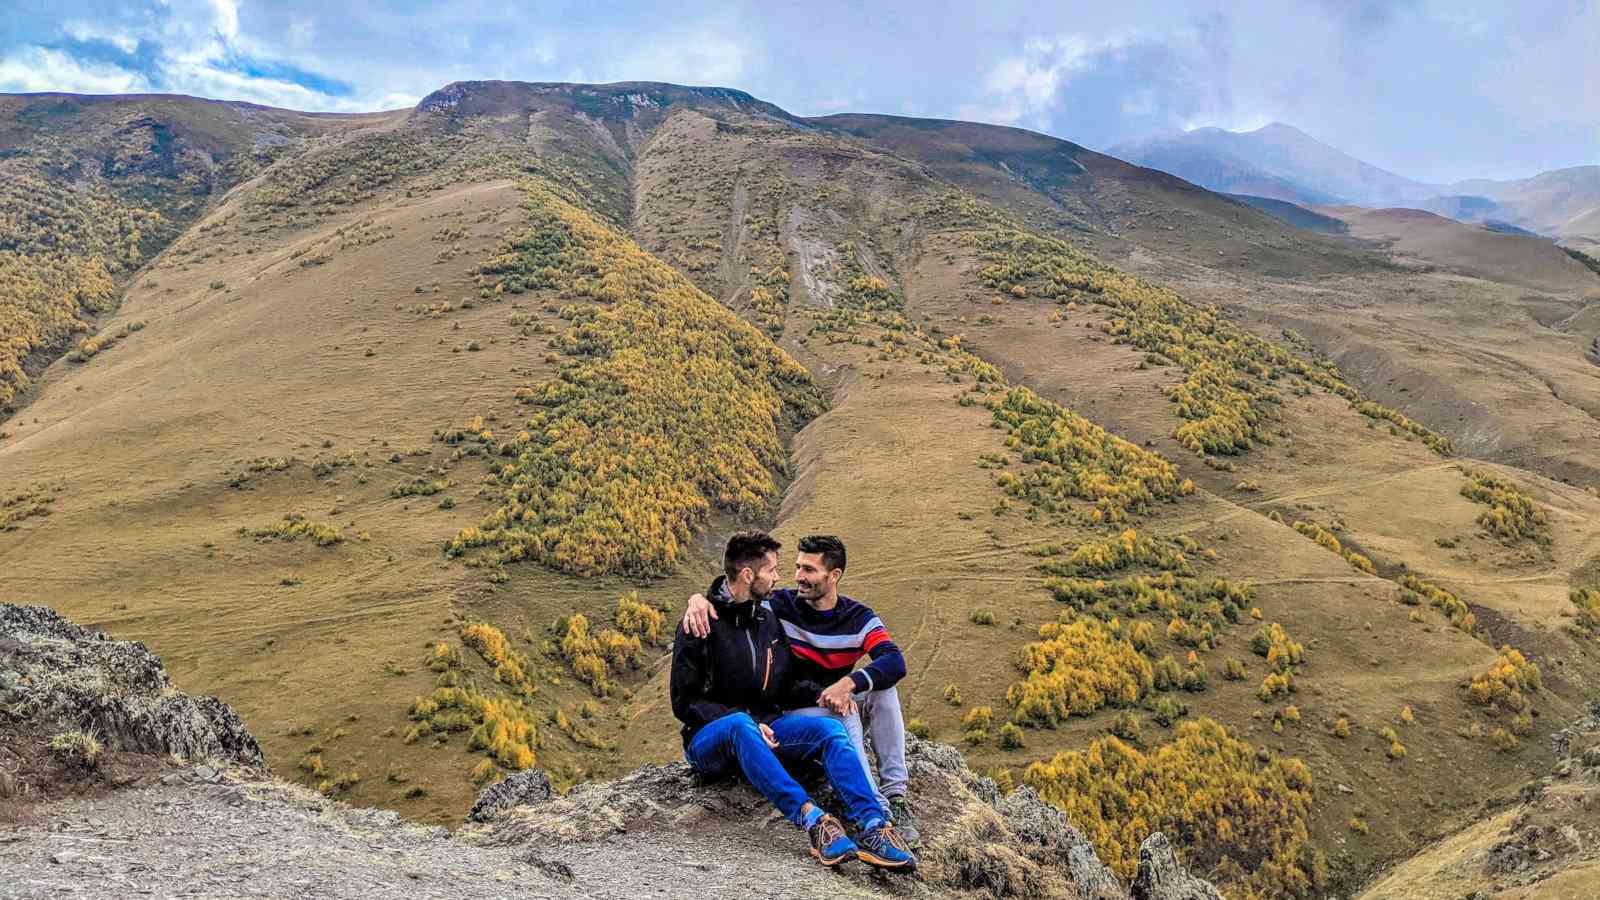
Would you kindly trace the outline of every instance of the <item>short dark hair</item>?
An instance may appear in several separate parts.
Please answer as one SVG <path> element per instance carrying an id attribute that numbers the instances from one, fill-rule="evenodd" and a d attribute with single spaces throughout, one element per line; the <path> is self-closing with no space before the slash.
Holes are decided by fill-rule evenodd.
<path id="1" fill-rule="evenodd" d="M 809 535 L 799 540 L 798 551 L 804 553 L 821 553 L 825 570 L 830 571 L 836 569 L 843 571 L 846 566 L 847 555 L 845 545 L 836 535 Z"/>
<path id="2" fill-rule="evenodd" d="M 724 571 L 728 578 L 736 578 L 744 568 L 757 566 L 764 561 L 765 554 L 775 552 L 783 545 L 764 531 L 741 531 L 733 534 L 728 540 L 724 555 Z"/>

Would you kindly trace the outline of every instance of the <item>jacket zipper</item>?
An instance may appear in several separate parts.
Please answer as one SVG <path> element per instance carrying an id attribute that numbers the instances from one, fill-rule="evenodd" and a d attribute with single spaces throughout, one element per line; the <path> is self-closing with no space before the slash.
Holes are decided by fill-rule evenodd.
<path id="1" fill-rule="evenodd" d="M 753 638 L 749 631 L 744 632 L 750 651 L 752 671 L 757 667 L 757 653 Z"/>
<path id="2" fill-rule="evenodd" d="M 766 651 L 766 663 L 762 686 L 763 693 L 767 690 L 772 666 L 772 651 L 769 646 Z"/>

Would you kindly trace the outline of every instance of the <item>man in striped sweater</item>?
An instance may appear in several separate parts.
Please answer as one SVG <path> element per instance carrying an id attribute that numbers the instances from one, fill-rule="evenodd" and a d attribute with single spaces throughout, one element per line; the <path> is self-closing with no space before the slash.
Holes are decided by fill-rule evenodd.
<path id="1" fill-rule="evenodd" d="M 796 588 L 775 588 L 767 600 L 785 630 L 795 662 L 796 678 L 825 686 L 816 707 L 792 712 L 796 714 L 833 716 L 843 723 L 870 776 L 873 772 L 865 751 L 864 735 L 870 733 L 879 766 L 873 782 L 879 800 L 891 810 L 894 827 L 913 849 L 920 842 L 907 795 L 908 775 L 905 759 L 905 729 L 895 684 L 906 674 L 905 660 L 873 609 L 837 592 L 847 562 L 845 545 L 834 535 L 811 535 L 799 541 L 796 565 Z M 703 638 L 717 614 L 704 594 L 691 597 L 683 622 L 684 631 Z M 854 668 L 864 656 L 870 659 L 864 667 Z"/>

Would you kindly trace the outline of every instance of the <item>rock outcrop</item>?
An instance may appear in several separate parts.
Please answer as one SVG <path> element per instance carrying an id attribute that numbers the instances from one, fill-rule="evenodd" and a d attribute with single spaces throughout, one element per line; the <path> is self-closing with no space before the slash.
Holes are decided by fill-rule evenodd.
<path id="1" fill-rule="evenodd" d="M 34 735 L 45 738 L 72 729 L 95 737 L 108 750 L 259 766 L 264 763 L 260 746 L 231 707 L 212 697 L 192 697 L 175 690 L 160 660 L 140 643 L 118 641 L 74 624 L 47 607 L 0 604 L 0 725 L 27 726 Z"/>
<path id="2" fill-rule="evenodd" d="M 108 753 L 145 754 L 156 764 L 126 789 L 88 801 L 68 791 L 29 791 L 19 752 L 0 753 L 12 810 L 30 803 L 38 815 L 0 816 L 0 870 L 7 871 L 7 896 L 53 896 L 58 892 L 367 897 L 467 896 L 626 897 L 660 893 L 732 898 L 758 893 L 816 897 L 981 896 L 1081 900 L 1217 900 L 1215 888 L 1187 873 L 1160 833 L 1145 841 L 1131 894 L 1062 813 L 1025 787 L 1003 795 L 992 780 L 973 774 L 955 748 L 911 739 L 908 756 L 923 838 L 919 871 L 914 877 L 886 877 L 855 863 L 838 875 L 822 872 L 809 857 L 807 839 L 741 782 L 705 783 L 682 763 L 647 765 L 616 781 L 582 784 L 559 796 L 539 769 L 517 773 L 484 790 L 458 833 L 409 825 L 393 813 L 352 808 L 266 774 L 259 747 L 232 710 L 216 699 L 190 697 L 174 690 L 160 662 L 140 644 L 115 641 L 72 624 L 46 608 L 0 605 L 0 732 L 47 755 L 51 737 L 67 729 L 100 736 Z M 823 784 L 812 794 L 824 807 L 838 804 Z M 83 848 L 115 846 L 114 856 Z"/>
<path id="3" fill-rule="evenodd" d="M 1208 882 L 1196 878 L 1182 867 L 1164 834 L 1155 833 L 1141 843 L 1139 868 L 1131 889 L 1134 900 L 1223 900 L 1220 892 Z"/>
<path id="4" fill-rule="evenodd" d="M 908 762 L 923 840 L 916 883 L 895 886 L 895 893 L 979 894 L 984 896 L 1097 900 L 1221 900 L 1216 888 L 1186 872 L 1164 836 L 1154 833 L 1142 844 L 1139 869 L 1130 894 L 1065 815 L 1026 786 L 1003 795 L 992 780 L 972 773 L 955 747 L 909 738 Z M 545 848 L 564 845 L 599 845 L 631 839 L 682 842 L 686 852 L 711 862 L 727 852 L 763 851 L 780 857 L 804 857 L 805 837 L 775 813 L 753 790 L 739 782 L 706 783 L 682 763 L 645 766 L 613 782 L 580 784 L 564 795 L 556 795 L 538 770 L 521 773 L 483 791 L 458 838 L 475 846 Z M 863 871 L 846 874 L 868 892 L 891 885 Z M 822 806 L 841 812 L 830 790 L 812 779 L 812 795 Z"/>

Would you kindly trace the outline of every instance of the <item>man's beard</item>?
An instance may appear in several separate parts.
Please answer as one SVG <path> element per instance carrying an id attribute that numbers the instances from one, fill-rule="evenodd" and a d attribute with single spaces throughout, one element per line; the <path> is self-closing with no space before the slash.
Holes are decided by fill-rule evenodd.
<path id="1" fill-rule="evenodd" d="M 764 587 L 759 587 L 756 583 L 752 583 L 750 587 L 750 592 L 753 598 L 759 600 L 763 600 L 767 598 L 775 587 L 775 582 Z"/>

